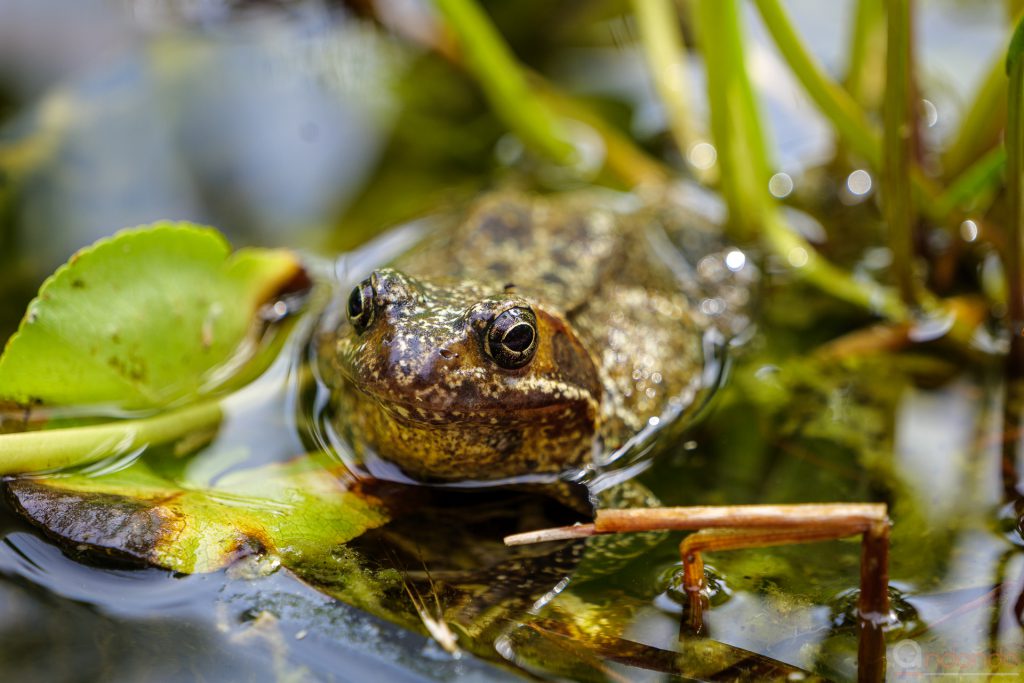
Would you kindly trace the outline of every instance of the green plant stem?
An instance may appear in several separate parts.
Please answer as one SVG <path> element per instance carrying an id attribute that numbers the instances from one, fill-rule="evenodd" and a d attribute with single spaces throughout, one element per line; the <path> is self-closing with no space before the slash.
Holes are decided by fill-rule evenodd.
<path id="1" fill-rule="evenodd" d="M 943 172 L 947 178 L 960 175 L 984 153 L 998 145 L 1000 136 L 1006 122 L 1007 100 L 1007 84 L 1005 72 L 1005 59 L 999 58 L 993 61 L 973 98 L 969 108 L 965 114 L 955 136 L 942 153 L 941 162 Z"/>
<path id="2" fill-rule="evenodd" d="M 751 86 L 746 73 L 739 12 L 735 0 L 718 0 L 692 4 L 707 69 L 712 128 L 721 168 L 721 187 L 734 221 L 737 214 L 749 222 L 737 236 L 741 238 L 751 233 L 760 234 L 769 250 L 791 266 L 797 276 L 840 299 L 879 314 L 893 321 L 904 321 L 907 317 L 907 311 L 894 291 L 873 282 L 856 280 L 847 273 L 830 263 L 786 223 L 778 205 L 767 191 L 767 153 Z"/>
<path id="3" fill-rule="evenodd" d="M 0 475 L 54 470 L 94 462 L 108 457 L 125 454 L 142 447 L 167 443 L 192 433 L 217 427 L 222 419 L 222 409 L 217 401 L 207 401 L 147 418 L 117 421 L 88 426 L 25 432 L 0 435 Z"/>
<path id="4" fill-rule="evenodd" d="M 1010 211 L 1007 222 L 1006 272 L 1008 281 L 1008 303 L 1007 308 L 1011 337 L 1011 365 L 1017 377 L 1024 366 L 1024 347 L 1021 343 L 1021 337 L 1024 332 L 1024 273 L 1022 269 L 1022 249 L 1024 245 L 1024 165 L 1024 19 L 1018 23 L 1008 51 L 1006 69 L 1009 78 L 1006 140 L 1007 156 L 1007 187 Z"/>
<path id="5" fill-rule="evenodd" d="M 605 171 L 612 175 L 608 180 L 610 184 L 622 183 L 627 189 L 660 187 L 665 185 L 672 176 L 672 170 L 647 154 L 635 145 L 631 139 L 606 122 L 581 103 L 559 92 L 541 81 L 539 87 L 544 103 L 560 115 L 586 124 L 599 135 L 605 148 Z"/>
<path id="6" fill-rule="evenodd" d="M 1006 149 L 1000 144 L 1000 138 L 1007 126 L 1007 87 L 1005 59 L 996 58 L 992 63 L 976 92 L 955 136 L 942 153 L 942 168 L 946 177 L 951 178 L 938 211 L 967 207 L 977 211 L 978 197 L 983 192 L 988 200 L 1001 178 Z M 1024 17 L 1023 2 L 1007 2 L 1007 12 L 1015 26 Z M 968 194 L 973 184 L 978 194 Z"/>
<path id="7" fill-rule="evenodd" d="M 885 38 L 885 17 L 883 0 L 858 0 L 855 9 L 853 28 L 849 43 L 849 56 L 845 81 L 846 88 L 854 102 L 861 102 L 861 108 L 867 111 L 876 110 L 880 103 L 884 86 L 881 76 L 884 72 Z"/>
<path id="8" fill-rule="evenodd" d="M 742 32 L 738 5 L 735 0 L 691 3 L 706 68 L 711 131 L 715 142 L 719 167 L 720 188 L 730 211 L 730 227 L 733 238 L 740 242 L 750 241 L 758 234 L 767 200 L 767 183 L 770 176 L 765 139 L 752 88 L 747 76 Z"/>
<path id="9" fill-rule="evenodd" d="M 0 166 L 9 178 L 20 178 L 31 174 L 53 159 L 64 139 L 71 125 L 77 121 L 84 104 L 75 101 L 74 96 L 61 87 L 46 97 L 37 108 L 37 113 L 32 134 L 22 139 L 18 139 L 12 142 L 0 141 Z"/>
<path id="10" fill-rule="evenodd" d="M 733 91 L 728 95 L 720 89 L 716 94 L 719 148 L 719 161 L 722 157 L 721 136 L 733 144 L 730 153 L 736 156 L 730 163 L 737 173 L 722 190 L 728 201 L 727 190 L 733 193 L 731 209 L 737 205 L 746 211 L 752 231 L 764 230 L 765 246 L 785 262 L 791 263 L 802 254 L 803 265 L 793 268 L 799 277 L 838 298 L 896 321 L 904 321 L 908 315 L 894 292 L 875 283 L 857 280 L 821 257 L 815 249 L 786 224 L 777 205 L 767 192 L 768 165 L 766 150 L 752 91 L 746 75 L 739 24 L 739 14 L 734 0 L 727 0 L 721 7 L 717 2 L 696 3 L 694 10 L 703 12 L 709 34 L 716 37 L 712 43 L 718 43 L 724 24 L 731 48 L 718 47 L 725 55 L 725 66 L 713 71 L 718 77 L 727 76 Z M 661 188 L 671 177 L 671 171 L 636 147 L 634 143 L 580 103 L 562 94 L 538 78 L 539 103 L 553 113 L 580 121 L 590 126 L 601 136 L 606 148 L 606 169 L 629 187 Z M 740 125 L 743 139 L 732 137 Z M 509 68 L 523 69 L 513 61 Z M 474 70 L 475 77 L 482 78 L 481 72 Z"/>
<path id="11" fill-rule="evenodd" d="M 987 153 L 966 169 L 948 185 L 937 201 L 937 212 L 951 216 L 960 208 L 982 213 L 987 209 L 987 203 L 994 195 L 1003 178 L 1006 167 L 1006 147 L 998 146 L 990 149 Z"/>
<path id="12" fill-rule="evenodd" d="M 685 158 L 688 151 L 697 140 L 691 111 L 687 97 L 690 88 L 686 65 L 686 52 L 678 22 L 678 18 L 671 0 L 633 0 L 632 4 L 649 71 L 656 91 L 666 110 L 669 127 L 679 151 Z"/>
<path id="13" fill-rule="evenodd" d="M 807 242 L 787 225 L 778 206 L 771 204 L 764 213 L 764 238 L 771 251 L 780 256 L 793 266 L 794 273 L 807 282 L 841 300 L 881 316 L 893 322 L 904 322 L 909 318 L 907 310 L 894 290 L 870 280 L 853 279 L 849 274 L 826 260 Z"/>
<path id="14" fill-rule="evenodd" d="M 910 0 L 887 0 L 887 24 L 886 81 L 884 108 L 884 185 L 883 206 L 897 286 L 905 303 L 913 307 L 917 302 L 917 285 L 914 273 L 914 234 L 916 219 L 909 177 L 916 125 L 913 103 L 915 89 L 912 74 L 911 32 L 912 34 Z"/>
<path id="15" fill-rule="evenodd" d="M 767 27 L 784 58 L 813 101 L 834 126 L 845 144 L 865 160 L 876 171 L 881 168 L 882 153 L 880 136 L 868 123 L 863 111 L 844 90 L 828 77 L 800 40 L 787 15 L 778 0 L 754 0 Z M 942 215 L 936 212 L 939 189 L 935 183 L 924 175 L 916 165 L 910 165 L 910 175 L 914 193 L 921 209 L 933 221 L 941 223 L 951 219 L 958 221 L 963 217 Z"/>
<path id="16" fill-rule="evenodd" d="M 512 53 L 488 17 L 473 0 L 436 0 L 436 5 L 456 37 L 466 64 L 483 90 L 495 112 L 514 133 L 526 144 L 559 164 L 572 164 L 575 160 L 576 152 L 556 119 L 537 97 Z"/>
<path id="17" fill-rule="evenodd" d="M 880 138 L 868 121 L 862 109 L 845 90 L 825 75 L 824 70 L 802 43 L 786 13 L 778 0 L 754 0 L 765 24 L 786 61 L 811 98 L 826 117 L 830 120 L 844 142 L 874 168 L 879 168 L 881 163 Z"/>

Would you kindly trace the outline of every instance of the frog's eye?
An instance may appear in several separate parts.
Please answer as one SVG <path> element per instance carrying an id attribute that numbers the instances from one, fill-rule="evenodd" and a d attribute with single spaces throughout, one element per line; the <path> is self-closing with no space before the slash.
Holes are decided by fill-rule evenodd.
<path id="1" fill-rule="evenodd" d="M 500 366 L 507 369 L 521 368 L 532 359 L 537 347 L 537 323 L 535 313 L 528 307 L 516 307 L 504 311 L 494 318 L 486 329 L 483 346 L 486 354 Z"/>
<path id="2" fill-rule="evenodd" d="M 347 306 L 348 319 L 357 333 L 362 333 L 369 327 L 374 318 L 374 290 L 370 280 L 366 279 L 357 285 L 349 295 Z"/>

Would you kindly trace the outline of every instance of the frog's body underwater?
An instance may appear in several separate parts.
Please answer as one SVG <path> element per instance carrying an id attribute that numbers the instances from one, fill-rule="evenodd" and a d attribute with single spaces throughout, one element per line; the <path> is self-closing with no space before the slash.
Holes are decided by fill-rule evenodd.
<path id="1" fill-rule="evenodd" d="M 606 197 L 593 192 L 541 196 L 505 191 L 483 196 L 458 223 L 435 230 L 395 261 L 370 273 L 347 297 L 347 316 L 320 341 L 320 371 L 336 400 L 339 430 L 360 456 L 376 456 L 399 467 L 406 476 L 420 482 L 495 482 L 579 476 L 591 466 L 609 462 L 639 431 L 682 414 L 706 382 L 704 341 L 707 330 L 735 333 L 749 290 L 744 285 L 751 269 L 739 252 L 718 251 L 692 267 L 665 234 L 690 230 L 701 238 L 716 231 L 707 219 L 691 212 L 612 211 Z"/>

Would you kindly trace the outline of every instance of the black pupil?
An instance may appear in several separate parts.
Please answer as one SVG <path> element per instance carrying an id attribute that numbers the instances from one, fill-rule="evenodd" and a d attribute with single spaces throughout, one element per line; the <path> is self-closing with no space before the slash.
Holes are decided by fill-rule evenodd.
<path id="1" fill-rule="evenodd" d="M 532 327 L 527 323 L 520 322 L 513 327 L 502 337 L 502 342 L 505 347 L 515 352 L 522 352 L 529 348 L 533 341 L 534 337 L 534 333 Z"/>
<path id="2" fill-rule="evenodd" d="M 348 302 L 348 312 L 350 317 L 354 319 L 359 317 L 363 314 L 362 286 L 355 288 L 351 293 Z"/>

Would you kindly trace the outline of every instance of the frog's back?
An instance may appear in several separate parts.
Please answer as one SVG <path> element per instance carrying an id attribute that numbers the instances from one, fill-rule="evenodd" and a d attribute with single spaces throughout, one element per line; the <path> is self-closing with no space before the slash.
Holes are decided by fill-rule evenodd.
<path id="1" fill-rule="evenodd" d="M 690 403 L 701 385 L 703 364 L 703 321 L 692 305 L 693 295 L 674 260 L 680 256 L 650 238 L 651 214 L 632 215 L 611 209 L 604 197 L 590 192 L 548 198 L 502 191 L 483 197 L 467 213 L 465 219 L 431 235 L 418 247 L 400 258 L 393 266 L 416 276 L 433 280 L 472 280 L 499 287 L 514 286 L 516 292 L 561 312 L 589 351 L 603 386 L 600 421 L 601 450 L 607 455 L 651 422 L 656 423 L 669 411 L 676 413 Z"/>
<path id="2" fill-rule="evenodd" d="M 592 196 L 583 195 L 563 197 L 555 200 L 508 191 L 487 194 L 472 205 L 463 218 L 435 231 L 422 243 L 398 259 L 393 265 L 398 269 L 428 280 L 472 280 L 514 287 L 525 296 L 541 300 L 566 313 L 586 304 L 600 287 L 602 277 L 616 274 L 615 264 L 619 259 L 626 234 L 611 210 L 594 204 Z"/>

